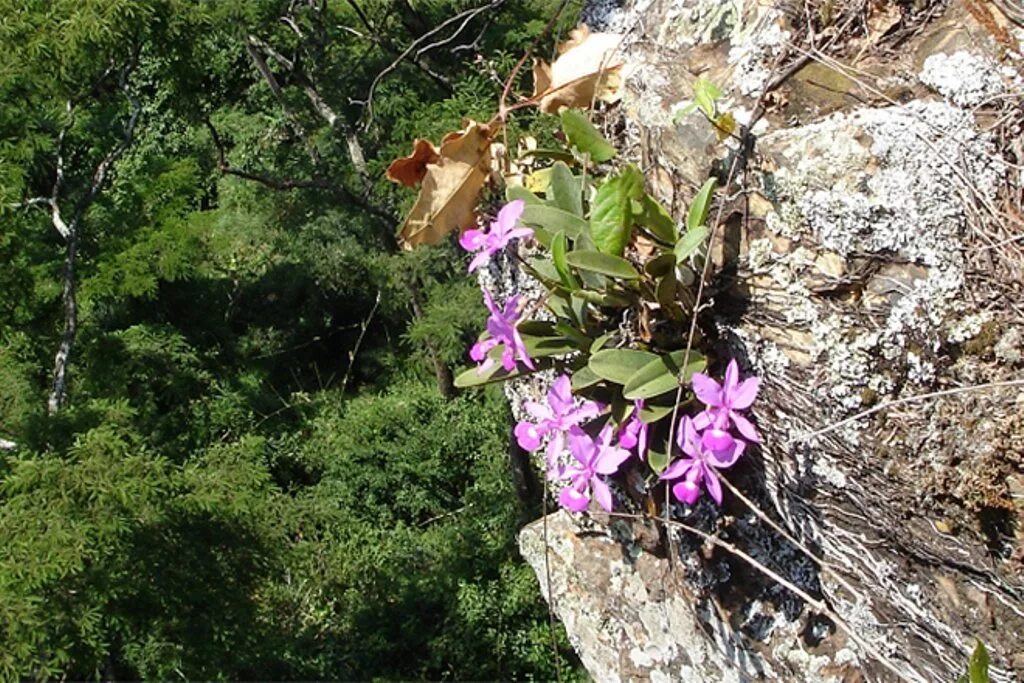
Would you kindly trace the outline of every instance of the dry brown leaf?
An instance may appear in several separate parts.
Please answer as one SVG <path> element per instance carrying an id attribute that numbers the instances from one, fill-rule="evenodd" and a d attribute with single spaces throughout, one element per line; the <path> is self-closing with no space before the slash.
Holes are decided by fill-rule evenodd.
<path id="1" fill-rule="evenodd" d="M 871 0 L 868 5 L 866 22 L 868 29 L 868 41 L 875 44 L 886 34 L 901 21 L 902 16 L 899 6 L 892 0 Z"/>
<path id="2" fill-rule="evenodd" d="M 450 133 L 444 137 L 436 162 L 427 164 L 420 192 L 400 233 L 402 248 L 410 249 L 423 244 L 437 244 L 452 230 L 470 228 L 475 222 L 475 210 L 479 194 L 489 175 L 491 132 L 487 125 L 468 120 L 464 129 L 456 133 Z"/>
<path id="3" fill-rule="evenodd" d="M 392 181 L 410 187 L 418 185 L 423 179 L 427 172 L 427 165 L 437 162 L 439 155 L 437 150 L 430 141 L 417 138 L 414 142 L 414 150 L 409 156 L 400 158 L 393 161 L 386 171 L 386 177 Z"/>
<path id="4" fill-rule="evenodd" d="M 534 97 L 539 97 L 539 108 L 546 113 L 557 113 L 562 106 L 588 108 L 596 98 L 612 103 L 621 97 L 621 69 L 624 63 L 619 51 L 623 35 L 611 33 L 591 33 L 584 24 L 570 33 L 570 39 L 559 48 L 560 55 L 551 65 L 539 59 L 534 65 Z"/>

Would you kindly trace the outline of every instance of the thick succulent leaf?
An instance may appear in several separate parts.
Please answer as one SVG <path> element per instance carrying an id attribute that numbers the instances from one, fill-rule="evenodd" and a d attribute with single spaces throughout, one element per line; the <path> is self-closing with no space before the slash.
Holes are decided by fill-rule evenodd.
<path id="1" fill-rule="evenodd" d="M 593 161 L 602 162 L 612 159 L 616 154 L 614 146 L 606 140 L 590 121 L 586 114 L 579 110 L 566 108 L 562 110 L 560 114 L 563 130 L 568 140 L 580 153 L 588 155 Z"/>
<path id="2" fill-rule="evenodd" d="M 612 293 L 591 291 L 589 290 L 581 289 L 575 291 L 574 295 L 585 301 L 599 306 L 625 308 L 631 306 L 634 302 L 626 297 Z"/>
<path id="3" fill-rule="evenodd" d="M 694 228 L 688 230 L 686 234 L 682 236 L 673 249 L 677 263 L 682 263 L 696 253 L 704 243 L 709 234 L 708 228 L 703 225 L 699 225 Z"/>
<path id="4" fill-rule="evenodd" d="M 639 279 L 640 275 L 630 262 L 620 257 L 598 252 L 576 250 L 566 254 L 566 259 L 569 265 L 587 271 L 627 280 Z"/>
<path id="5" fill-rule="evenodd" d="M 606 179 L 598 189 L 591 206 L 590 233 L 598 250 L 606 254 L 621 256 L 630 238 L 634 221 L 632 202 L 641 198 L 644 193 L 643 186 L 644 180 L 642 175 L 635 165 L 628 165 L 619 175 Z"/>
<path id="6" fill-rule="evenodd" d="M 603 379 L 587 366 L 583 366 L 577 370 L 572 374 L 571 381 L 572 390 L 575 392 L 597 384 Z"/>
<path id="7" fill-rule="evenodd" d="M 526 188 L 520 185 L 509 185 L 506 190 L 506 197 L 508 201 L 523 200 L 527 206 L 534 205 L 543 205 L 543 200 Z"/>
<path id="8" fill-rule="evenodd" d="M 698 192 L 691 205 L 688 211 L 686 223 L 689 232 L 700 226 L 705 226 L 706 224 L 711 205 L 711 198 L 717 185 L 717 179 L 711 177 L 704 184 Z"/>
<path id="9" fill-rule="evenodd" d="M 548 195 L 553 205 L 576 216 L 582 216 L 583 210 L 581 188 L 581 179 L 573 174 L 567 165 L 561 162 L 556 162 L 550 169 Z"/>
<path id="10" fill-rule="evenodd" d="M 520 222 L 525 225 L 535 229 L 539 228 L 544 230 L 551 236 L 558 232 L 563 232 L 571 239 L 575 240 L 580 233 L 585 231 L 588 226 L 585 220 L 571 213 L 555 207 L 546 205 L 534 205 L 526 204 Z"/>
<path id="11" fill-rule="evenodd" d="M 689 361 L 685 369 L 681 367 L 686 351 L 678 351 L 659 357 L 642 367 L 628 379 L 624 386 L 623 393 L 624 397 L 631 400 L 651 398 L 675 390 L 680 382 L 688 382 L 694 373 L 702 371 L 706 366 L 706 361 L 698 351 L 690 350 Z"/>
<path id="12" fill-rule="evenodd" d="M 593 372 L 602 378 L 620 385 L 624 384 L 642 368 L 658 360 L 658 355 L 649 352 L 631 349 L 605 349 L 592 354 L 587 364 Z"/>
<path id="13" fill-rule="evenodd" d="M 639 217 L 640 222 L 657 238 L 670 245 L 675 244 L 679 237 L 676 222 L 662 205 L 649 194 L 645 193 L 641 199 L 641 213 Z"/>
<path id="14" fill-rule="evenodd" d="M 564 232 L 559 232 L 551 239 L 551 255 L 553 264 L 563 285 L 570 290 L 574 290 L 579 287 L 579 283 L 572 273 L 566 258 L 568 247 L 568 241 Z"/>
<path id="15" fill-rule="evenodd" d="M 674 254 L 662 254 L 645 262 L 644 268 L 645 272 L 653 277 L 661 277 L 667 274 L 673 269 L 676 264 L 676 260 Z"/>

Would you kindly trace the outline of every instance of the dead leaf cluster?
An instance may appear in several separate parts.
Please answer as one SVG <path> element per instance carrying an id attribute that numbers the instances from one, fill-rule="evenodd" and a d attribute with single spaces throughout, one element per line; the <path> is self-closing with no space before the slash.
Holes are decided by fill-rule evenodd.
<path id="1" fill-rule="evenodd" d="M 466 230 L 476 223 L 476 207 L 480 193 L 487 181 L 492 163 L 492 145 L 503 124 L 499 116 L 487 124 L 465 119 L 463 129 L 443 136 L 439 150 L 429 140 L 415 139 L 412 154 L 393 161 L 386 171 L 387 179 L 408 187 L 420 186 L 419 194 L 399 233 L 403 248 L 437 244 L 454 230 Z M 551 65 L 539 59 L 534 64 L 534 92 L 529 102 L 547 113 L 556 113 L 563 107 L 590 108 L 595 101 L 615 102 L 620 98 L 622 59 L 617 55 L 623 36 L 609 33 L 593 33 L 582 25 L 570 33 L 570 39 L 559 46 L 559 56 Z"/>

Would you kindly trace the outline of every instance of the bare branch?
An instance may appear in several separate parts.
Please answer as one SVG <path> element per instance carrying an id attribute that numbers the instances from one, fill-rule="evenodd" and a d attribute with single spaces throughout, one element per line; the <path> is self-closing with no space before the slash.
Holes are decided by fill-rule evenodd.
<path id="1" fill-rule="evenodd" d="M 18 446 L 16 442 L 1 438 L 0 439 L 0 451 L 12 451 L 17 450 Z"/>
<path id="2" fill-rule="evenodd" d="M 366 100 L 366 108 L 367 118 L 364 128 L 368 127 L 373 119 L 373 100 L 376 89 L 383 78 L 396 69 L 399 65 L 404 60 L 425 41 L 455 23 L 464 20 L 462 25 L 456 30 L 452 37 L 458 34 L 470 20 L 484 11 L 496 9 L 504 4 L 505 0 L 492 0 L 488 3 L 465 11 L 451 17 L 415 40 L 400 53 L 397 58 L 377 75 L 371 84 Z M 420 58 L 425 50 L 420 50 L 415 56 Z"/>

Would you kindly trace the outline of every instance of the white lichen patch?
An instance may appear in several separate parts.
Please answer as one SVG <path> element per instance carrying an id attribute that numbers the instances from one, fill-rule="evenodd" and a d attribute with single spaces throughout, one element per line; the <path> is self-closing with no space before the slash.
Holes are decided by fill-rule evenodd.
<path id="1" fill-rule="evenodd" d="M 949 101 L 961 107 L 968 108 L 990 103 L 1001 96 L 1011 92 L 1021 93 L 1022 81 L 1018 73 L 1010 66 L 1001 66 L 990 57 L 961 50 L 952 54 L 940 53 L 930 55 L 925 61 L 919 77 L 920 81 L 936 91 Z"/>
<path id="2" fill-rule="evenodd" d="M 766 8 L 763 12 L 752 21 L 737 28 L 732 37 L 728 60 L 734 67 L 733 84 L 743 95 L 752 96 L 760 94 L 772 75 L 773 64 L 790 38 L 790 33 L 782 28 L 783 14 L 780 9 Z"/>

